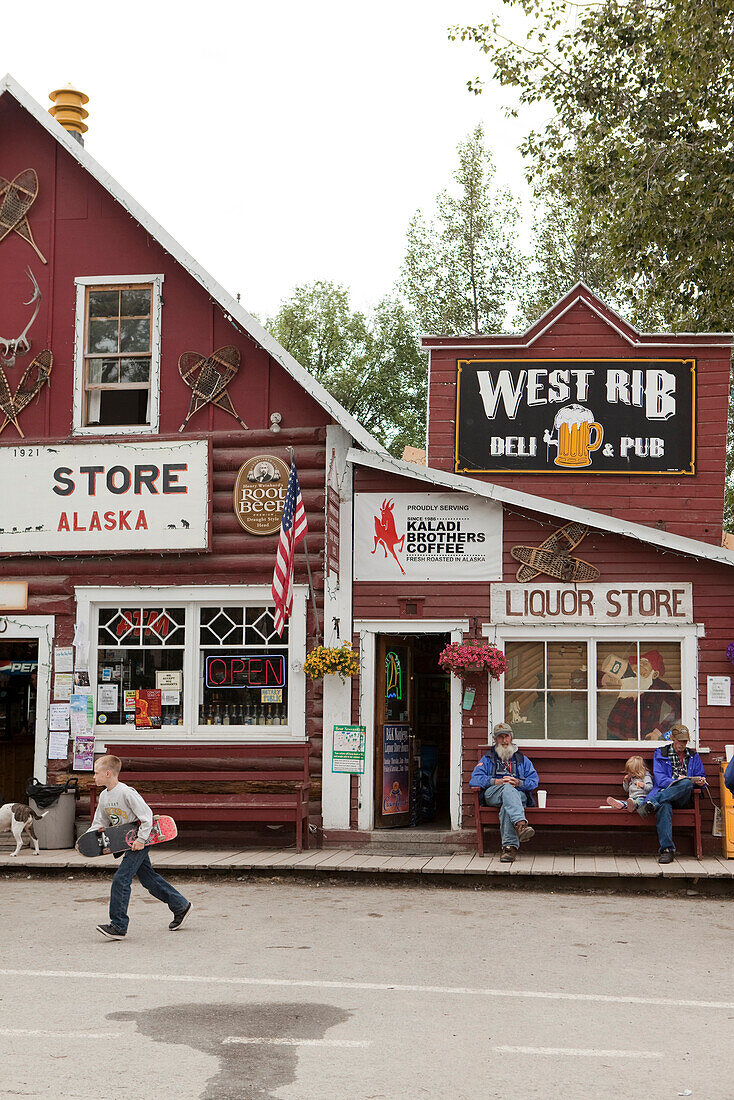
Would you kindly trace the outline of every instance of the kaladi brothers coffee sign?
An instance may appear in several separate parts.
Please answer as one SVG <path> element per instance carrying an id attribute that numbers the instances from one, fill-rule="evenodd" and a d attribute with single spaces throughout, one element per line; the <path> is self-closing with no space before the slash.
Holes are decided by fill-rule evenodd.
<path id="1" fill-rule="evenodd" d="M 455 471 L 461 473 L 526 472 L 530 473 L 695 474 L 695 360 L 578 360 L 458 360 Z"/>
<path id="2" fill-rule="evenodd" d="M 0 554 L 135 551 L 175 552 L 208 548 L 208 441 L 154 442 L 136 441 L 128 443 L 0 447 L 0 483 L 4 486 L 0 506 Z"/>
<path id="3" fill-rule="evenodd" d="M 355 496 L 355 579 L 367 581 L 411 580 L 416 581 L 464 580 L 488 581 L 501 579 L 502 511 L 500 504 L 464 493 L 391 494 L 360 493 Z"/>

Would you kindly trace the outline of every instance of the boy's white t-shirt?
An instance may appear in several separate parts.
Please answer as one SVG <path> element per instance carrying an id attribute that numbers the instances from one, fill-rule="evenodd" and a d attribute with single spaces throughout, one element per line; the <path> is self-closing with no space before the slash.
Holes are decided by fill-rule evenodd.
<path id="1" fill-rule="evenodd" d="M 110 790 L 102 789 L 94 818 L 89 831 L 108 826 L 120 825 L 137 819 L 141 823 L 136 837 L 143 842 L 147 840 L 152 827 L 153 817 L 151 809 L 137 791 L 124 783 L 119 782 Z"/>

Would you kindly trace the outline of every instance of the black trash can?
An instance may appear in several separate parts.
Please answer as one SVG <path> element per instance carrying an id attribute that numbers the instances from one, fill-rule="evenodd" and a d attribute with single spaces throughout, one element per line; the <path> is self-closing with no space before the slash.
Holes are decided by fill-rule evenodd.
<path id="1" fill-rule="evenodd" d="M 41 784 L 35 777 L 27 781 L 26 794 L 29 806 L 38 814 L 45 814 L 42 820 L 34 822 L 34 828 L 38 838 L 40 848 L 47 850 L 54 849 L 73 848 L 75 843 L 75 821 L 78 780 L 74 777 L 61 784 Z"/>

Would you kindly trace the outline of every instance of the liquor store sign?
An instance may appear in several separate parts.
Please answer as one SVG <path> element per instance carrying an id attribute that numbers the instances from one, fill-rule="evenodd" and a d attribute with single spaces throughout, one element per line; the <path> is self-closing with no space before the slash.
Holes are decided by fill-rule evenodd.
<path id="1" fill-rule="evenodd" d="M 52 447 L 27 445 L 0 448 L 0 482 L 4 488 L 0 505 L 0 554 L 37 553 L 72 554 L 117 551 L 179 551 L 208 549 L 208 442 L 190 440 L 167 443 L 142 440 L 128 443 L 60 444 Z"/>
<path id="2" fill-rule="evenodd" d="M 602 360 L 581 359 L 575 360 L 458 360 L 457 389 L 455 471 L 461 473 L 524 472 L 528 473 L 695 474 L 695 360 Z"/>
<path id="3" fill-rule="evenodd" d="M 548 624 L 638 625 L 689 624 L 693 622 L 692 584 L 687 581 L 676 585 L 656 584 L 642 585 L 630 584 L 612 585 L 592 583 L 584 585 L 526 584 L 494 584 L 491 590 L 491 622 L 498 624 L 526 625 L 532 622 Z"/>

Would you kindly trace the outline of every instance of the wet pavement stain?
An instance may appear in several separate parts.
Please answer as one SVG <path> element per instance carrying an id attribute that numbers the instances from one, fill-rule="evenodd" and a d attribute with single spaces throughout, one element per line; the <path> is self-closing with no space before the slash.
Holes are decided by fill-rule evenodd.
<path id="1" fill-rule="evenodd" d="M 298 1046 L 224 1043 L 224 1039 L 232 1037 L 279 1039 L 323 1039 L 329 1029 L 350 1019 L 352 1014 L 330 1005 L 306 1003 L 269 1003 L 251 1005 L 195 1004 L 162 1006 L 143 1011 L 125 1011 L 108 1014 L 106 1018 L 113 1021 L 135 1021 L 140 1033 L 156 1042 L 185 1045 L 218 1058 L 220 1062 L 219 1072 L 208 1081 L 199 1100 L 275 1100 L 276 1091 L 296 1080 L 299 1052 Z"/>

